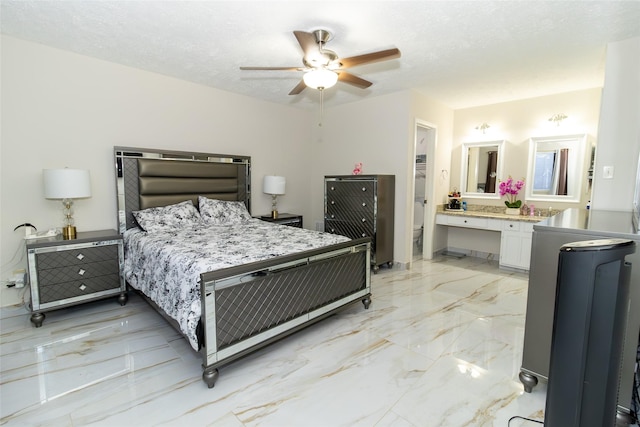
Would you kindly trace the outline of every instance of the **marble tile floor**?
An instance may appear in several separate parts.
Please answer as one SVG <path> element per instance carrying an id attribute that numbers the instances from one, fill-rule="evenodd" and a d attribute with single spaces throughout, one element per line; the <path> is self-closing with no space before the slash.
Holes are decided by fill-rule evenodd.
<path id="1" fill-rule="evenodd" d="M 432 261 L 417 261 L 411 270 L 383 269 L 372 277 L 372 306 L 366 311 L 360 302 L 329 318 L 220 369 L 220 378 L 212 390 L 201 381 L 201 359 L 183 338 L 134 293 L 124 308 L 109 299 L 48 313 L 42 328 L 32 328 L 24 308 L 1 308 L 0 365 L 0 425 L 13 426 L 395 426 L 506 426 L 510 417 L 517 415 L 542 420 L 545 401 L 545 384 L 538 385 L 532 394 L 525 393 L 517 377 L 521 361 L 527 282 L 526 274 L 499 270 L 495 262 L 471 258 L 439 257 Z M 527 421 L 514 420 L 511 427 L 541 425 Z"/>

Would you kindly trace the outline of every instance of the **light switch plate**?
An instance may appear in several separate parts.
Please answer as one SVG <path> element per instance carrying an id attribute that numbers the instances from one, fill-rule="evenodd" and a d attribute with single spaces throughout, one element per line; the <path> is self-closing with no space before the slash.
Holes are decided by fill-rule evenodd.
<path id="1" fill-rule="evenodd" d="M 603 169 L 603 179 L 613 179 L 614 175 L 614 167 L 612 166 L 604 166 Z"/>

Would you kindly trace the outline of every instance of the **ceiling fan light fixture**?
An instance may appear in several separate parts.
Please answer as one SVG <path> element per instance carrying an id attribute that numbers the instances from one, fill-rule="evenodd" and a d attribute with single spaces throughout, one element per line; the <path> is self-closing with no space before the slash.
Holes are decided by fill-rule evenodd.
<path id="1" fill-rule="evenodd" d="M 303 80 L 306 86 L 314 89 L 321 90 L 327 89 L 333 86 L 337 83 L 338 78 L 338 74 L 336 72 L 323 68 L 319 68 L 306 72 L 303 76 Z"/>

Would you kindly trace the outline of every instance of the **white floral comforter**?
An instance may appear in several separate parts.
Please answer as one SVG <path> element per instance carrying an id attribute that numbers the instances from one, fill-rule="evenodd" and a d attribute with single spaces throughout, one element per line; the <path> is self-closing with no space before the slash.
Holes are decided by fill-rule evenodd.
<path id="1" fill-rule="evenodd" d="M 125 278 L 129 284 L 149 297 L 180 325 L 180 329 L 188 338 L 192 347 L 198 351 L 196 328 L 201 315 L 200 278 L 201 273 L 321 247 L 350 240 L 342 236 L 275 224 L 254 219 L 244 222 L 213 226 L 199 226 L 194 228 L 148 233 L 136 228 L 129 229 L 124 234 L 125 263 L 124 268 Z"/>

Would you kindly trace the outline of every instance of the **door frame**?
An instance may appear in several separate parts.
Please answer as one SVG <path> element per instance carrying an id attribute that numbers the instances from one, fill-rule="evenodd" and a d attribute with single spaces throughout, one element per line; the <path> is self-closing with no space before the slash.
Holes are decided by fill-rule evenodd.
<path id="1" fill-rule="evenodd" d="M 418 128 L 426 129 L 430 137 L 427 140 L 425 181 L 424 210 L 423 244 L 422 259 L 429 260 L 433 258 L 434 246 L 435 219 L 437 204 L 435 201 L 436 184 L 435 167 L 435 157 L 438 139 L 437 126 L 432 123 L 416 118 L 414 124 L 413 162 L 411 177 L 412 175 L 412 188 L 410 193 L 412 200 L 409 227 L 413 228 L 414 220 L 413 198 L 415 193 L 415 162 L 418 140 Z M 413 258 L 413 244 L 411 241 L 411 261 Z"/>

